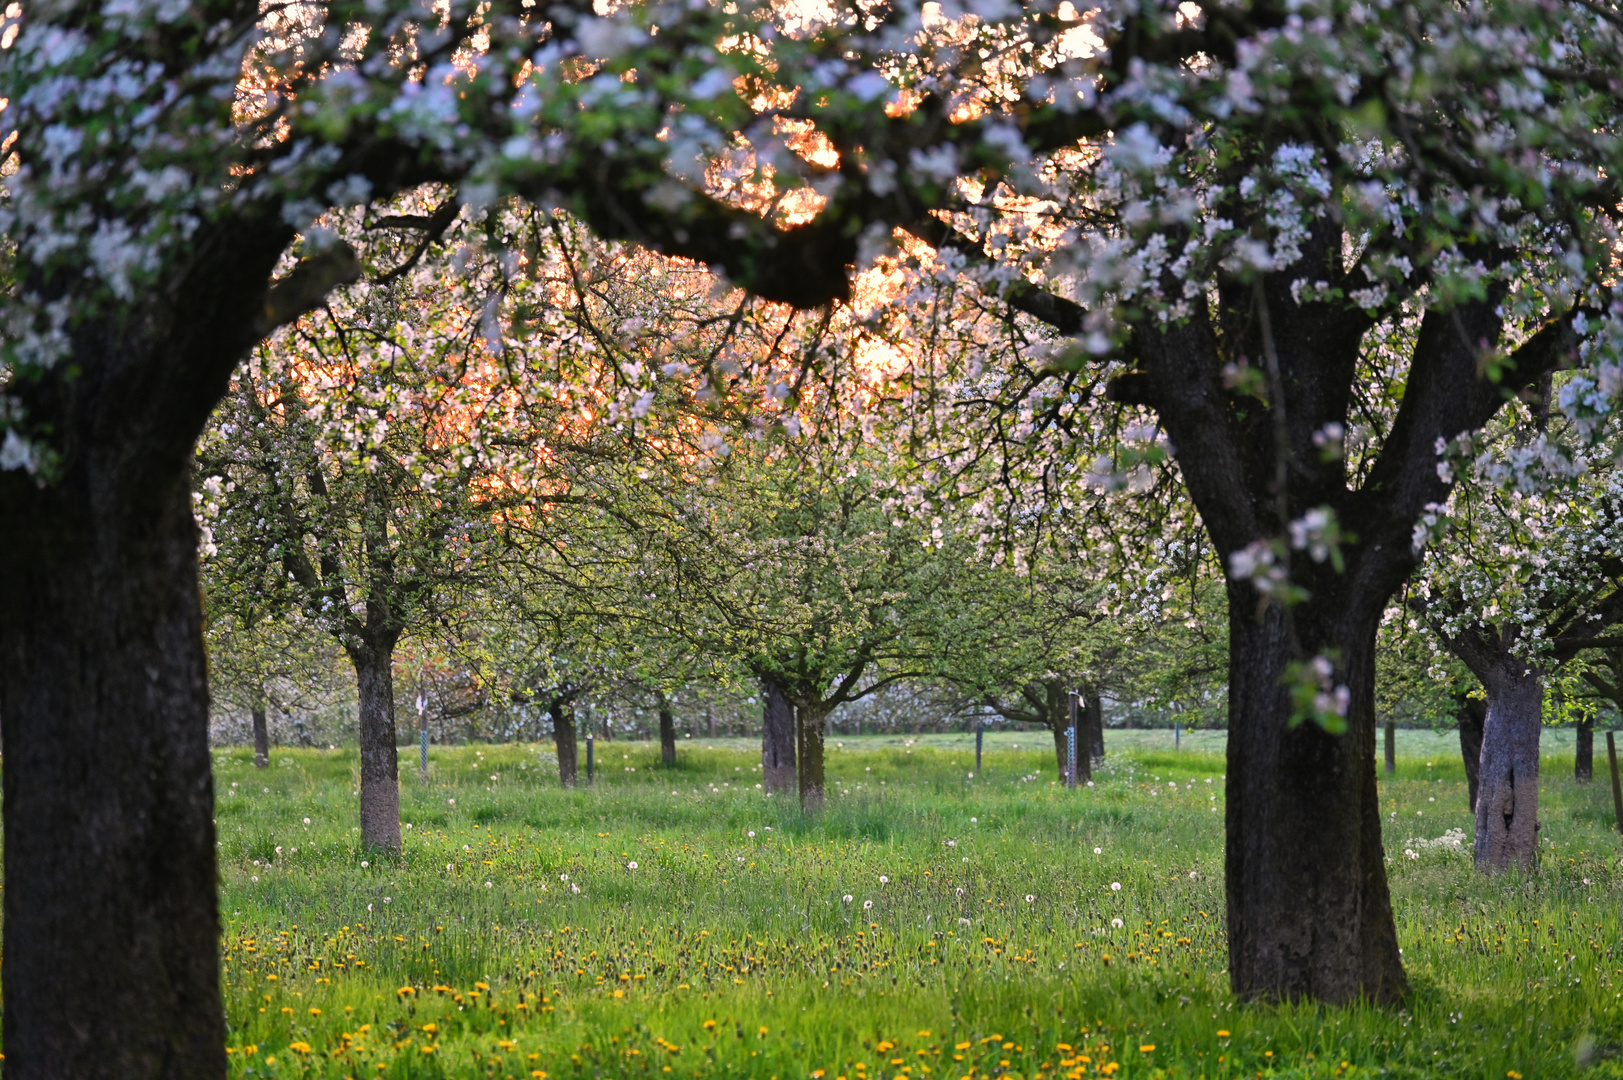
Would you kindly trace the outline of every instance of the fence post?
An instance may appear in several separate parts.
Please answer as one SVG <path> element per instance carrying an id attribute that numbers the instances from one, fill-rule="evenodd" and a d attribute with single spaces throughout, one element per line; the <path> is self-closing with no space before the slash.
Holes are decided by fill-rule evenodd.
<path id="1" fill-rule="evenodd" d="M 1174 732 L 1175 738 L 1175 750 L 1179 750 L 1181 747 L 1181 724 L 1175 720 Z"/>
<path id="2" fill-rule="evenodd" d="M 592 787 L 594 779 L 595 756 L 594 752 L 595 746 L 594 734 L 589 730 L 586 737 L 587 761 L 587 785 Z"/>
<path id="3" fill-rule="evenodd" d="M 985 726 L 983 720 L 977 724 L 975 750 L 975 771 L 978 775 L 982 770 L 982 754 Z"/>
<path id="4" fill-rule="evenodd" d="M 1067 760 L 1065 784 L 1067 788 L 1077 788 L 1077 752 L 1076 739 L 1079 708 L 1079 695 L 1074 690 L 1068 693 L 1068 713 L 1069 725 L 1067 731 Z"/>
<path id="5" fill-rule="evenodd" d="M 426 783 L 428 778 L 428 754 L 429 736 L 426 715 L 426 697 L 420 692 L 416 699 L 420 748 L 420 764 L 419 768 L 420 782 Z"/>
<path id="6" fill-rule="evenodd" d="M 1615 732 L 1607 731 L 1607 747 L 1614 801 L 1614 808 L 1617 820 L 1619 831 L 1623 833 L 1623 788 L 1620 784 L 1615 738 Z"/>

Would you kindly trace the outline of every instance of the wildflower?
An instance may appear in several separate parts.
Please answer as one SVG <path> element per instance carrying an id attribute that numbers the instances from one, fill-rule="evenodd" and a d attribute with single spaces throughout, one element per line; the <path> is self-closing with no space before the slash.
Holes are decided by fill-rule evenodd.
<path id="1" fill-rule="evenodd" d="M 369 861 L 363 859 L 360 864 L 361 868 L 365 868 L 369 867 Z"/>
<path id="2" fill-rule="evenodd" d="M 1110 886 L 1111 891 L 1115 892 L 1119 892 L 1123 886 L 1118 882 L 1112 882 Z"/>
<path id="3" fill-rule="evenodd" d="M 1218 1030 L 1216 1034 L 1220 1038 L 1228 1038 L 1230 1034 L 1228 1030 Z"/>
<path id="4" fill-rule="evenodd" d="M 1024 898 L 1026 903 L 1030 904 L 1034 902 L 1035 898 L 1034 894 L 1026 894 Z"/>
<path id="5" fill-rule="evenodd" d="M 638 863 L 635 861 L 631 861 L 627 863 L 627 868 L 631 870 L 638 870 Z"/>
<path id="6" fill-rule="evenodd" d="M 1124 924 L 1120 918 L 1112 918 L 1111 922 L 1112 928 L 1122 928 Z"/>
<path id="7" fill-rule="evenodd" d="M 716 1029 L 716 1022 L 714 1019 L 710 1019 L 703 1022 L 703 1028 L 708 1031 Z"/>
<path id="8" fill-rule="evenodd" d="M 946 846 L 951 847 L 956 847 L 956 841 L 952 840 L 946 841 Z"/>
<path id="9" fill-rule="evenodd" d="M 298 1041 L 289 1044 L 289 1050 L 293 1051 L 300 1054 L 307 1054 L 311 1053 L 311 1048 L 309 1044 L 302 1041 Z"/>
<path id="10" fill-rule="evenodd" d="M 493 887 L 493 883 L 490 881 L 484 881 L 484 887 L 488 889 Z"/>
<path id="11" fill-rule="evenodd" d="M 962 917 L 958 919 L 959 925 L 967 927 L 971 925 L 971 920 Z"/>
<path id="12" fill-rule="evenodd" d="M 1097 855 L 1102 854 L 1102 848 L 1098 847 L 1094 847 L 1094 853 Z"/>
<path id="13" fill-rule="evenodd" d="M 559 880 L 562 882 L 569 882 L 569 876 L 566 872 L 559 875 Z"/>
<path id="14" fill-rule="evenodd" d="M 321 1013 L 321 1008 L 311 1007 L 308 1011 L 310 1016 L 319 1016 Z"/>
<path id="15" fill-rule="evenodd" d="M 843 903 L 850 903 L 853 901 L 853 897 L 850 893 L 843 896 Z"/>
<path id="16" fill-rule="evenodd" d="M 580 890 L 577 884 L 571 883 L 570 888 L 572 894 L 579 894 Z"/>
<path id="17" fill-rule="evenodd" d="M 974 774 L 975 773 L 971 772 L 967 774 L 969 779 L 973 779 L 974 778 Z"/>
<path id="18" fill-rule="evenodd" d="M 307 826 L 311 824 L 311 820 L 308 816 L 303 819 L 303 823 Z"/>
<path id="19" fill-rule="evenodd" d="M 863 906 L 864 910 L 871 910 L 873 906 L 873 900 L 866 900 Z"/>
<path id="20" fill-rule="evenodd" d="M 885 875 L 880 875 L 879 880 L 881 884 L 888 884 L 889 878 Z"/>
<path id="21" fill-rule="evenodd" d="M 454 864 L 447 863 L 446 866 L 446 871 L 452 871 L 454 868 Z"/>
<path id="22" fill-rule="evenodd" d="M 257 876 L 252 876 L 251 878 L 251 882 L 255 883 L 259 880 Z"/>
<path id="23" fill-rule="evenodd" d="M 1198 877 L 1197 871 L 1191 870 L 1188 875 L 1191 880 L 1196 880 Z"/>
<path id="24" fill-rule="evenodd" d="M 456 801 L 454 798 L 450 798 L 447 802 L 451 805 L 455 805 Z"/>
<path id="25" fill-rule="evenodd" d="M 1146 1044 L 1139 1047 L 1140 1052 L 1147 1053 L 1153 1052 L 1155 1049 L 1155 1044 Z"/>
<path id="26" fill-rule="evenodd" d="M 755 838 L 756 834 L 755 830 L 751 830 L 747 833 L 749 838 Z"/>
<path id="27" fill-rule="evenodd" d="M 978 823 L 978 817 L 974 817 L 972 816 L 970 820 L 972 824 L 973 823 Z"/>

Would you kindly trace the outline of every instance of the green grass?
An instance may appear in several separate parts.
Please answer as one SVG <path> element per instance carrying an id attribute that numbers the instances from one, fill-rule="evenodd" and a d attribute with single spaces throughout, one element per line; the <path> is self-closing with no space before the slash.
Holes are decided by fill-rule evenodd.
<path id="1" fill-rule="evenodd" d="M 1424 733 L 1401 733 L 1399 774 L 1381 790 L 1398 927 L 1415 993 L 1401 1008 L 1239 1005 L 1227 992 L 1221 912 L 1222 733 L 1197 733 L 1175 752 L 1168 732 L 1111 733 L 1111 763 L 1091 790 L 1058 788 L 1047 735 L 990 735 L 983 771 L 974 778 L 971 737 L 846 738 L 830 745 L 831 802 L 815 821 L 756 789 L 758 748 L 747 740 L 684 742 L 680 767 L 663 771 L 650 744 L 601 743 L 597 786 L 561 792 L 549 750 L 532 746 L 435 748 L 429 784 L 416 782 L 415 751 L 403 752 L 404 857 L 379 861 L 358 850 L 354 752 L 277 751 L 272 769 L 255 771 L 245 750 L 217 752 L 224 924 L 223 969 L 233 1076 L 554 1077 L 960 1078 L 965 1076 L 1266 1077 L 1623 1075 L 1622 874 L 1606 784 L 1574 785 L 1570 757 L 1546 757 L 1539 874 L 1485 877 L 1471 867 L 1464 781 L 1454 742 Z M 1416 844 L 1464 829 L 1464 849 Z"/>

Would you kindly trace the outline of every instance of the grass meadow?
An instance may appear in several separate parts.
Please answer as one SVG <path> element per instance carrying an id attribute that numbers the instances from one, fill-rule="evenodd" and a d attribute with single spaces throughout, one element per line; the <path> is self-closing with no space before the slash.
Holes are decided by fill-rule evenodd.
<path id="1" fill-rule="evenodd" d="M 1472 870 L 1464 775 L 1453 738 L 1401 732 L 1398 775 L 1381 781 L 1399 933 L 1415 993 L 1403 1007 L 1252 1006 L 1228 993 L 1222 923 L 1222 734 L 1196 733 L 1175 750 L 1169 732 L 1111 733 L 1110 760 L 1090 790 L 1061 788 L 1047 734 L 990 735 L 979 774 L 969 736 L 847 738 L 829 743 L 830 806 L 815 820 L 758 789 L 759 748 L 747 740 L 684 741 L 677 769 L 660 769 L 655 744 L 600 742 L 595 786 L 561 791 L 548 746 L 434 747 L 428 783 L 417 781 L 415 749 L 402 751 L 403 856 L 379 860 L 358 849 L 355 751 L 277 750 L 269 770 L 254 770 L 247 749 L 216 751 L 223 922 L 222 963 L 233 1077 L 740 1077 L 860 1080 L 984 1077 L 1476 1077 L 1623 1076 L 1623 872 L 1605 775 L 1585 787 L 1571 781 L 1570 740 L 1547 740 L 1542 792 L 1542 859 L 1537 875 L 1485 877 Z"/>

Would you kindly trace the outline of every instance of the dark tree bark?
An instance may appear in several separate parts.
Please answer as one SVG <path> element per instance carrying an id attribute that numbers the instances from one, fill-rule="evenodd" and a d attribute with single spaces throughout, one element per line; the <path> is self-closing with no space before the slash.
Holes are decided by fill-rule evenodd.
<path id="1" fill-rule="evenodd" d="M 1083 710 L 1085 718 L 1086 740 L 1087 753 L 1090 758 L 1090 768 L 1101 766 L 1105 759 L 1105 751 L 1102 695 L 1097 687 L 1084 687 Z"/>
<path id="2" fill-rule="evenodd" d="M 397 736 L 392 665 L 393 639 L 387 638 L 378 644 L 352 646 L 349 651 L 357 677 L 361 763 L 360 800 L 362 841 L 363 847 L 397 851 L 401 848 Z"/>
<path id="3" fill-rule="evenodd" d="M 1389 719 L 1384 726 L 1384 770 L 1387 775 L 1395 775 L 1396 768 L 1395 759 L 1395 722 Z"/>
<path id="4" fill-rule="evenodd" d="M 780 685 L 768 680 L 763 680 L 763 739 L 762 743 L 763 787 L 767 793 L 787 793 L 796 791 L 798 786 L 795 745 L 796 739 L 794 709 Z"/>
<path id="5" fill-rule="evenodd" d="M 1537 864 L 1539 741 L 1544 690 L 1542 672 L 1516 652 L 1521 630 L 1479 624 L 1458 633 L 1441 635 L 1451 652 L 1471 670 L 1486 693 L 1476 804 L 1475 862 L 1481 870 L 1502 870 L 1515 866 L 1531 872 Z"/>
<path id="6" fill-rule="evenodd" d="M 676 765 L 676 733 L 673 716 L 668 699 L 661 692 L 658 696 L 658 709 L 662 767 L 673 769 Z"/>
<path id="7" fill-rule="evenodd" d="M 825 801 L 825 724 L 827 713 L 821 712 L 818 704 L 797 706 L 794 710 L 798 740 L 797 751 L 797 780 L 801 807 L 806 813 L 815 814 L 823 808 Z"/>
<path id="8" fill-rule="evenodd" d="M 1457 699 L 1458 728 L 1462 759 L 1467 779 L 1470 812 L 1476 813 L 1479 793 L 1483 735 L 1487 709 L 1486 702 L 1480 699 L 1462 697 Z"/>
<path id="9" fill-rule="evenodd" d="M 224 1077 L 224 1026 L 218 977 L 215 833 L 207 731 L 209 702 L 196 572 L 196 537 L 184 458 L 177 454 L 164 481 L 145 473 L 135 485 L 101 471 L 108 461 L 77 459 L 59 482 L 41 489 L 15 471 L 0 478 L 0 710 L 6 722 L 3 788 L 5 870 L 4 907 L 5 1072 L 8 1079 Z"/>
<path id="10" fill-rule="evenodd" d="M 1241 997 L 1393 1001 L 1407 992 L 1387 887 L 1375 771 L 1374 650 L 1380 610 L 1364 611 L 1358 624 L 1315 626 L 1302 607 L 1295 610 L 1298 634 L 1314 631 L 1321 648 L 1338 647 L 1350 696 L 1345 734 L 1332 735 L 1310 720 L 1293 725 L 1284 668 L 1291 656 L 1284 613 L 1272 606 L 1259 618 L 1249 584 L 1230 585 L 1230 661 L 1226 886 L 1232 984 Z"/>
<path id="11" fill-rule="evenodd" d="M 575 716 L 572 703 L 567 697 L 561 695 L 553 698 L 549 709 L 552 722 L 552 731 L 558 762 L 560 785 L 568 789 L 576 786 L 578 773 L 578 760 Z"/>
<path id="12" fill-rule="evenodd" d="M 1574 780 L 1581 784 L 1587 784 L 1593 780 L 1593 745 L 1594 725 L 1592 717 L 1586 715 L 1577 723 L 1575 742 Z"/>
<path id="13" fill-rule="evenodd" d="M 265 700 L 262 694 L 256 697 L 251 711 L 254 745 L 254 765 L 258 768 L 266 768 L 269 764 L 269 739 Z"/>

